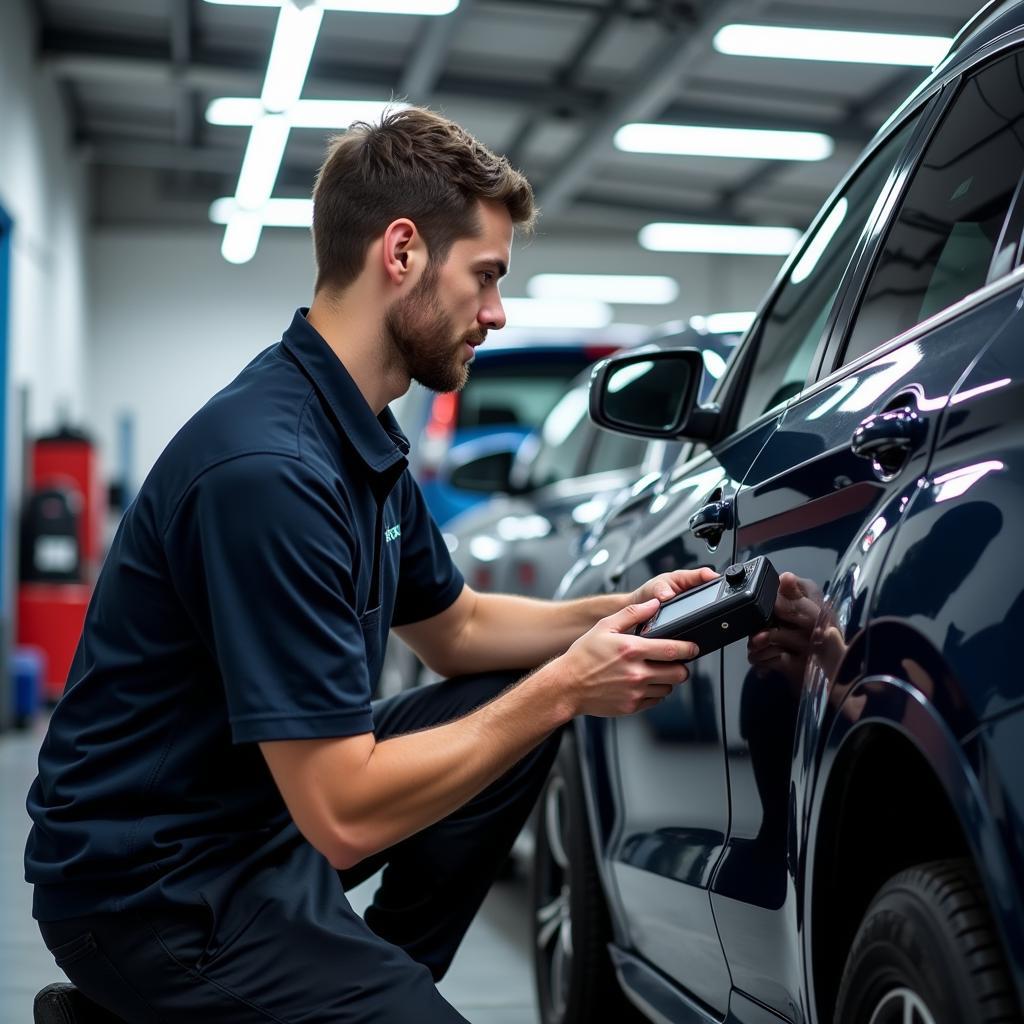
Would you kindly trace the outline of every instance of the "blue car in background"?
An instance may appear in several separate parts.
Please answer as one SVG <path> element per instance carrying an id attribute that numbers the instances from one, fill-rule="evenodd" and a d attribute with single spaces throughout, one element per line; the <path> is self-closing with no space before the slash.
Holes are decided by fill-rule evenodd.
<path id="1" fill-rule="evenodd" d="M 419 481 L 430 510 L 439 525 L 484 500 L 506 480 L 516 450 L 524 438 L 538 427 L 565 392 L 571 380 L 582 370 L 618 347 L 605 344 L 542 344 L 503 348 L 494 343 L 478 348 L 466 387 L 459 393 L 435 394 L 417 384 L 391 407 L 411 442 L 410 469 Z M 468 488 L 459 484 L 462 463 L 473 461 Z"/>
<path id="2" fill-rule="evenodd" d="M 597 422 L 635 436 L 685 442 L 677 464 L 613 512 L 559 587 L 563 597 L 629 591 L 662 571 L 706 565 L 719 571 L 764 555 L 783 578 L 769 631 L 694 660 L 689 681 L 650 711 L 619 719 L 579 718 L 568 731 L 540 804 L 532 894 L 538 999 L 544 1024 L 653 1021 L 663 1024 L 1005 1024 L 1021 1021 L 1024 983 L 1024 397 L 1024 1 L 989 5 L 958 38 L 947 58 L 885 125 L 792 254 L 708 403 L 700 404 L 701 355 L 692 349 L 615 356 L 595 372 L 591 409 Z"/>

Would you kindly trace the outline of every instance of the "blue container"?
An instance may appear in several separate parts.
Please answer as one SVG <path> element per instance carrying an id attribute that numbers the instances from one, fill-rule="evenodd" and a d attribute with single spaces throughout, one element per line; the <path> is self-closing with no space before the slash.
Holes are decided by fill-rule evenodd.
<path id="1" fill-rule="evenodd" d="M 22 728 L 28 726 L 39 710 L 46 661 L 44 652 L 35 647 L 17 647 L 13 653 L 12 664 L 14 708 L 13 713 L 15 727 Z"/>

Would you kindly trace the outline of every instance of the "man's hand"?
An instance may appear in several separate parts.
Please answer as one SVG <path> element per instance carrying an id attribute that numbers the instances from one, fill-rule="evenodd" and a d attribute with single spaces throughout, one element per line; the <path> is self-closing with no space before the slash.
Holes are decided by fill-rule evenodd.
<path id="1" fill-rule="evenodd" d="M 658 575 L 645 583 L 629 596 L 629 601 L 633 604 L 641 604 L 654 598 L 664 602 L 689 589 L 717 578 L 719 574 L 707 566 L 698 569 L 678 570 Z"/>
<path id="2" fill-rule="evenodd" d="M 688 669 L 679 662 L 697 657 L 699 652 L 693 643 L 666 639 L 654 640 L 634 635 L 635 628 L 657 613 L 658 601 L 654 598 L 639 604 L 633 604 L 600 620 L 582 636 L 556 661 L 563 670 L 571 713 L 608 717 L 630 714 L 649 708 L 669 695 L 674 687 L 688 679 Z"/>

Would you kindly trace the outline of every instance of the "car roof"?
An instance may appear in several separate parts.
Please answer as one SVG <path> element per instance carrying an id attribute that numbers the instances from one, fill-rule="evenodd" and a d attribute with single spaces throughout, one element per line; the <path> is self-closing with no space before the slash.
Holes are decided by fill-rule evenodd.
<path id="1" fill-rule="evenodd" d="M 989 0 L 964 26 L 954 40 L 947 57 L 940 64 L 936 70 L 943 71 L 970 59 L 991 41 L 1008 32 L 1024 26 L 1024 0 Z"/>

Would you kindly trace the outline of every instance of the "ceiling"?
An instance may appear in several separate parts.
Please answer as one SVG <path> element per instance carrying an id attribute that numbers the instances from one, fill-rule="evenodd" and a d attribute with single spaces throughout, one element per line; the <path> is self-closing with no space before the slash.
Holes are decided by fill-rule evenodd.
<path id="1" fill-rule="evenodd" d="M 711 38 L 722 25 L 735 21 L 953 36 L 982 0 L 835 0 L 816 3 L 782 0 L 464 0 L 454 13 L 440 18 L 325 12 L 303 98 L 382 100 L 395 95 L 440 109 L 523 169 L 535 186 L 548 235 L 632 234 L 650 220 L 706 220 L 805 227 L 824 198 L 886 117 L 926 74 L 925 69 L 725 56 L 712 50 Z M 210 201 L 233 194 L 249 130 L 205 123 L 204 108 L 216 96 L 259 96 L 277 16 L 273 8 L 213 5 L 199 0 L 15 0 L 27 3 L 36 21 L 39 64 L 60 84 L 78 146 L 92 168 L 92 218 L 95 224 L 207 224 Z M 834 137 L 837 148 L 828 160 L 812 163 L 626 154 L 612 148 L 615 128 L 636 120 L 823 131 Z M 326 132 L 293 128 L 274 196 L 307 197 L 322 155 Z"/>

